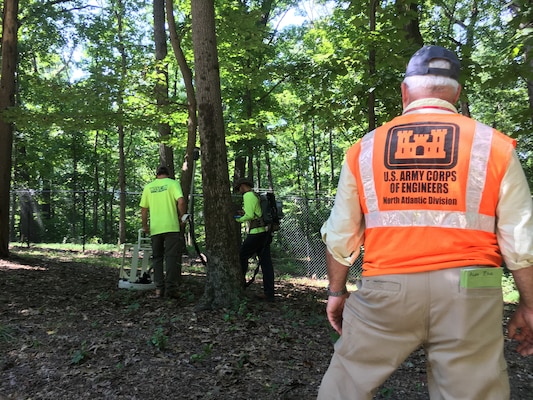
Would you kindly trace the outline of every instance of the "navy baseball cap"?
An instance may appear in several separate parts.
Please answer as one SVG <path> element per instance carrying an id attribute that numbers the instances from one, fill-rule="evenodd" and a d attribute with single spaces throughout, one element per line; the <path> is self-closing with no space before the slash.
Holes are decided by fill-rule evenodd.
<path id="1" fill-rule="evenodd" d="M 460 63 L 456 55 L 451 51 L 439 46 L 429 45 L 431 46 L 424 46 L 411 57 L 406 70 L 405 77 L 421 75 L 432 75 L 445 76 L 459 81 Z M 442 59 L 450 62 L 450 69 L 429 67 L 429 62 L 435 59 Z"/>

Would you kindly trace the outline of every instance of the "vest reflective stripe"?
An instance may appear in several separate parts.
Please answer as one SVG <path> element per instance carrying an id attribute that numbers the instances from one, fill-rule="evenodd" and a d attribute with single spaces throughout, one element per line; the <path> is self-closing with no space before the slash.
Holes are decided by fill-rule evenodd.
<path id="1" fill-rule="evenodd" d="M 375 213 L 379 211 L 378 200 L 375 187 L 374 170 L 373 165 L 374 143 L 375 129 L 373 131 L 364 136 L 361 142 L 361 152 L 359 156 L 359 169 L 361 176 L 362 184 L 367 207 L 369 214 Z"/>
<path id="2" fill-rule="evenodd" d="M 495 217 L 474 213 L 468 213 L 441 211 L 421 210 L 404 210 L 402 211 L 395 211 L 375 212 L 365 215 L 366 228 L 393 227 L 410 227 L 419 226 L 417 227 L 433 226 L 445 228 L 471 229 L 493 233 L 494 231 Z"/>
<path id="3" fill-rule="evenodd" d="M 483 190 L 486 181 L 488 160 L 491 148 L 493 129 L 478 122 L 476 126 L 471 153 L 468 179 L 466 195 L 466 200 L 467 212 L 477 213 L 480 205 Z"/>
<path id="4" fill-rule="evenodd" d="M 480 206 L 487 175 L 487 168 L 493 135 L 493 129 L 477 122 L 470 156 L 470 160 L 466 190 L 466 212 L 434 210 L 406 210 L 380 211 L 377 192 L 375 186 L 373 162 L 375 130 L 365 136 L 360 143 L 361 149 L 359 160 L 359 170 L 361 175 L 363 194 L 368 212 L 365 216 L 366 228 L 423 226 L 478 230 L 493 233 L 495 228 L 495 216 L 479 214 Z"/>

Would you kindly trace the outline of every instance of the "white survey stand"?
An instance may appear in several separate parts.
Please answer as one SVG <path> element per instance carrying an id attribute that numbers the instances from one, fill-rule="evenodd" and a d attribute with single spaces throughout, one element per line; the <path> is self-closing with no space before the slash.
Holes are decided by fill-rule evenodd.
<path id="1" fill-rule="evenodd" d="M 122 261 L 119 277 L 118 287 L 122 289 L 145 290 L 155 289 L 155 285 L 153 282 L 153 275 L 150 270 L 150 261 L 152 250 L 150 236 L 144 234 L 143 230 L 139 228 L 138 235 L 138 239 L 137 244 L 124 244 L 123 250 Z M 131 253 L 131 263 L 127 262 Z"/>

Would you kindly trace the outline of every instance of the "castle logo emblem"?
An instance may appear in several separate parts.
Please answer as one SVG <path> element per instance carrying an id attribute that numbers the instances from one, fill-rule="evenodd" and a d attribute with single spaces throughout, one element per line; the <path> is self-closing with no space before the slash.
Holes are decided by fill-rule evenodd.
<path id="1" fill-rule="evenodd" d="M 393 169 L 418 169 L 422 168 L 437 169 L 451 169 L 456 165 L 457 159 L 459 136 L 459 128 L 456 124 L 440 123 L 431 123 L 409 124 L 401 125 L 391 128 L 387 134 L 385 157 L 385 167 Z"/>

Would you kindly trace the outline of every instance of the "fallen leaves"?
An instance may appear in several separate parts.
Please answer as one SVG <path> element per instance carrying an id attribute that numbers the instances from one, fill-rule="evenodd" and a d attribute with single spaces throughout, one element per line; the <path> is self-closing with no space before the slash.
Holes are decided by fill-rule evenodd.
<path id="1" fill-rule="evenodd" d="M 1 262 L 0 267 L 0 396 L 16 399 L 154 399 L 158 398 L 215 400 L 314 399 L 332 353 L 332 332 L 325 317 L 325 295 L 320 288 L 283 280 L 276 281 L 277 298 L 275 303 L 260 303 L 253 300 L 254 294 L 262 291 L 260 278 L 247 290 L 250 296 L 235 310 L 197 311 L 195 306 L 203 291 L 203 275 L 196 273 L 184 274 L 183 297 L 179 301 L 156 298 L 151 293 L 130 291 L 116 287 L 119 272 L 115 269 L 71 262 L 42 259 L 35 262 L 18 258 L 13 262 Z M 424 351 L 414 353 L 384 385 L 375 398 L 395 400 L 427 400 Z M 532 358 L 526 359 L 512 352 L 513 343 L 505 341 L 514 400 L 532 399 Z M 506 315 L 512 312 L 513 306 L 506 306 Z"/>

